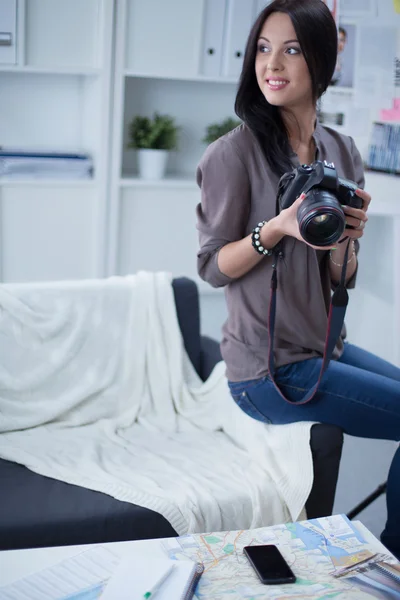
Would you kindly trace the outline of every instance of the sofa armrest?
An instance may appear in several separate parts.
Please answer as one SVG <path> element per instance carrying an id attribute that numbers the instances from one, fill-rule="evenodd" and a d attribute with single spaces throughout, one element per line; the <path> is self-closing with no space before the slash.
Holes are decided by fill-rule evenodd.
<path id="1" fill-rule="evenodd" d="M 219 343 L 215 340 L 207 336 L 201 336 L 201 345 L 200 368 L 200 376 L 204 382 L 208 377 L 217 363 L 222 360 Z"/>
<path id="2" fill-rule="evenodd" d="M 200 319 L 199 298 L 197 285 L 194 281 L 186 277 L 180 277 L 174 279 L 172 283 L 178 320 L 185 348 L 192 363 L 198 374 L 201 376 L 201 358 Z"/>

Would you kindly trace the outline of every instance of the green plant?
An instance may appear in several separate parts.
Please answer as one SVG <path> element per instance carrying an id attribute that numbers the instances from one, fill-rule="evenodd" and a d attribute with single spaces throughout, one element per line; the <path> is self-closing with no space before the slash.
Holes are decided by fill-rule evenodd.
<path id="1" fill-rule="evenodd" d="M 140 149 L 153 149 L 172 150 L 177 147 L 178 135 L 179 128 L 176 126 L 175 121 L 171 116 L 155 113 L 152 118 L 139 116 L 134 117 L 129 124 L 129 140 L 128 147 Z"/>
<path id="2" fill-rule="evenodd" d="M 210 144 L 219 138 L 235 128 L 241 124 L 241 121 L 237 120 L 230 117 L 219 123 L 214 123 L 207 126 L 206 130 L 206 134 L 204 138 L 203 137 L 203 142 Z"/>

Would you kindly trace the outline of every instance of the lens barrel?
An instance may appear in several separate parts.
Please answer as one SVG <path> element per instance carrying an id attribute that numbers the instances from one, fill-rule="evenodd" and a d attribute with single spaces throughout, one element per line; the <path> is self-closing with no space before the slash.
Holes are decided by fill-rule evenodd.
<path id="1" fill-rule="evenodd" d="M 333 245 L 339 240 L 343 233 L 346 225 L 345 218 L 345 214 L 340 204 L 335 196 L 327 190 L 319 188 L 313 188 L 300 205 L 297 215 L 300 233 L 303 238 L 306 242 L 315 246 L 325 247 Z"/>

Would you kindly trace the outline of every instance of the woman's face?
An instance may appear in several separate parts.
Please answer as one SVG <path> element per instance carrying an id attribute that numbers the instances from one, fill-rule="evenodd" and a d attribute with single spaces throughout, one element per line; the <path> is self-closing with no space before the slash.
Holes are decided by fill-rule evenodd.
<path id="1" fill-rule="evenodd" d="M 344 52 L 342 51 L 344 50 L 346 43 L 346 36 L 344 33 L 340 31 L 338 35 L 338 53 Z"/>
<path id="2" fill-rule="evenodd" d="M 263 26 L 258 40 L 255 67 L 258 84 L 266 100 L 273 105 L 288 108 L 295 108 L 313 105 L 311 78 L 309 72 L 307 64 L 303 55 L 290 17 L 286 13 L 275 12 L 268 17 Z"/>

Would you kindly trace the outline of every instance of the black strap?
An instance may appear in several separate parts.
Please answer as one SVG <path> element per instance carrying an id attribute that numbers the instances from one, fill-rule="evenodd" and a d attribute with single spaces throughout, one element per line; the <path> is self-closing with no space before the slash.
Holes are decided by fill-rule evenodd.
<path id="1" fill-rule="evenodd" d="M 278 287 L 277 270 L 278 259 L 282 256 L 282 252 L 276 253 L 271 280 L 271 291 L 268 320 L 269 334 L 268 364 L 269 374 L 271 380 L 281 397 L 287 402 L 291 404 L 301 405 L 310 402 L 315 396 L 321 383 L 322 377 L 328 366 L 337 342 L 341 334 L 348 302 L 348 293 L 345 286 L 349 247 L 350 243 L 350 238 L 346 248 L 341 275 L 341 279 L 332 296 L 328 318 L 328 323 L 322 364 L 318 379 L 314 385 L 304 396 L 300 401 L 294 402 L 285 397 L 274 378 L 275 372 L 273 345 L 275 325 L 276 307 L 276 292 Z"/>

